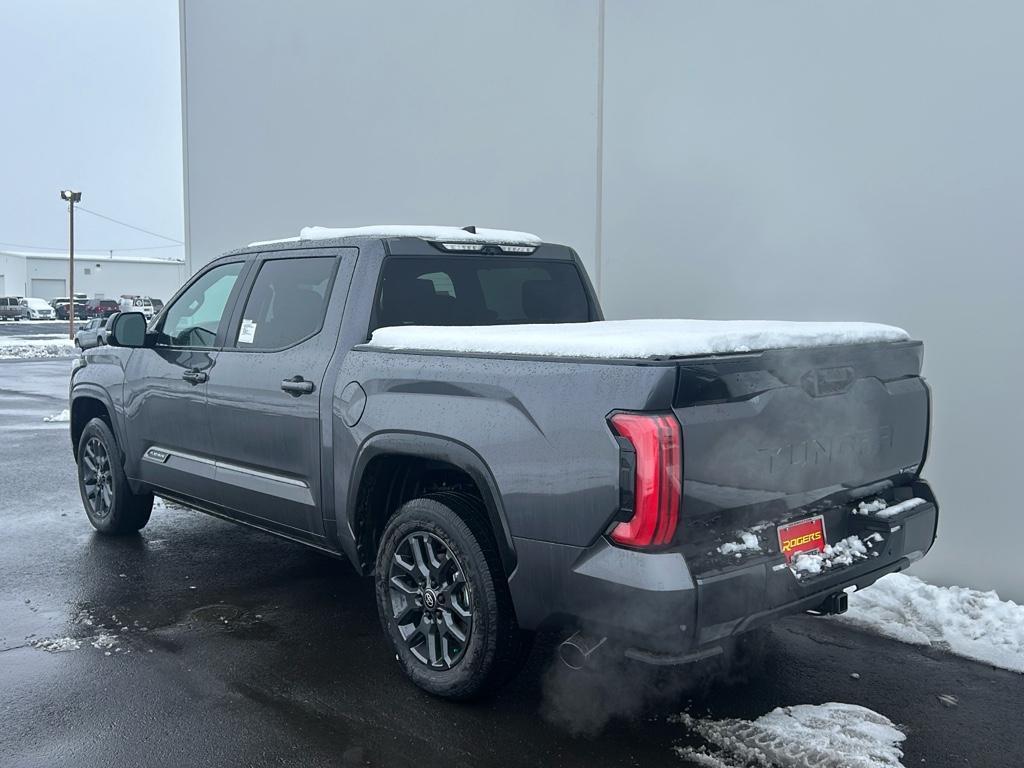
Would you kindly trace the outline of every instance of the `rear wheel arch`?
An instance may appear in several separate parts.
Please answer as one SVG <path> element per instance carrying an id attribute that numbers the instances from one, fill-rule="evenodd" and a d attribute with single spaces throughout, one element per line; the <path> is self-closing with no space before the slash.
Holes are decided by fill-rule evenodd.
<path id="1" fill-rule="evenodd" d="M 478 516 L 494 538 L 505 575 L 509 576 L 515 570 L 516 554 L 494 478 L 481 457 L 464 444 L 445 438 L 408 433 L 388 433 L 373 437 L 365 443 L 357 458 L 346 505 L 348 522 L 354 535 L 359 568 L 367 573 L 373 570 L 380 537 L 388 521 L 405 502 L 425 495 L 446 494 L 459 501 L 460 514 Z"/>

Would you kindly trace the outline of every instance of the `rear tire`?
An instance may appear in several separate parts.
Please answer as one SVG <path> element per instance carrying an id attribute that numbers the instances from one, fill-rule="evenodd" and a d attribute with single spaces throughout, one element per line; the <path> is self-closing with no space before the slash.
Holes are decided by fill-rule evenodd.
<path id="1" fill-rule="evenodd" d="M 468 699 L 496 690 L 520 668 L 528 648 L 527 636 L 519 630 L 507 584 L 493 538 L 474 501 L 455 493 L 441 493 L 408 501 L 387 523 L 378 552 L 375 577 L 378 612 L 383 628 L 405 673 L 417 686 L 434 695 L 454 699 Z"/>
<path id="2" fill-rule="evenodd" d="M 90 522 L 97 531 L 104 534 L 117 535 L 135 533 L 146 525 L 150 517 L 153 503 L 152 493 L 136 494 L 132 492 L 123 469 L 120 450 L 109 426 L 103 419 L 93 418 L 86 425 L 79 440 L 78 449 L 78 475 L 80 492 L 85 510 Z"/>

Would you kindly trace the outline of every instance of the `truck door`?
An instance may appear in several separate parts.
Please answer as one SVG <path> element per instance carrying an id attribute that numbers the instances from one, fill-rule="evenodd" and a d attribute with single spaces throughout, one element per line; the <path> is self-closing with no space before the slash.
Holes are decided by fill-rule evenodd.
<path id="1" fill-rule="evenodd" d="M 228 326 L 227 336 L 207 388 L 208 415 L 216 464 L 216 502 L 240 515 L 292 534 L 322 536 L 321 460 L 323 435 L 329 429 L 332 392 L 323 390 L 324 375 L 336 350 L 342 313 L 357 249 L 312 249 L 265 254 L 255 263 Z"/>
<path id="2" fill-rule="evenodd" d="M 155 346 L 132 350 L 125 371 L 124 399 L 129 473 L 157 487 L 206 501 L 212 492 L 214 476 L 209 426 L 207 421 L 206 384 L 216 359 L 219 331 L 230 307 L 245 265 L 244 258 L 235 261 L 220 262 L 197 275 L 172 303 L 156 328 L 157 340 Z"/>

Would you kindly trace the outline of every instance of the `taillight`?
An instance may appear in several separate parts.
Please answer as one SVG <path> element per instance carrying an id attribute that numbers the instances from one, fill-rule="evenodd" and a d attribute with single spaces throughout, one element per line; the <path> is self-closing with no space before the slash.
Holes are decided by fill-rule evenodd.
<path id="1" fill-rule="evenodd" d="M 678 526 L 681 492 L 682 464 L 682 439 L 680 426 L 674 415 L 619 412 L 610 417 L 611 424 L 617 434 L 629 441 L 635 452 L 635 478 L 633 515 L 630 520 L 619 523 L 610 533 L 611 540 L 621 545 L 643 548 L 664 545 L 671 542 Z"/>

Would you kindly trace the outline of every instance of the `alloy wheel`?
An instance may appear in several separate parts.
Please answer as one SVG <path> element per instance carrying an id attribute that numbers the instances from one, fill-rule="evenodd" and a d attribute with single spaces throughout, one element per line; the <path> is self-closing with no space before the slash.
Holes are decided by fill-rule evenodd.
<path id="1" fill-rule="evenodd" d="M 461 565 L 449 546 L 436 535 L 421 530 L 406 536 L 397 547 L 391 559 L 388 585 L 392 617 L 402 639 L 409 651 L 418 661 L 432 669 L 446 670 L 458 663 L 464 655 L 472 631 L 473 615 L 470 589 Z"/>
<path id="2" fill-rule="evenodd" d="M 103 442 L 97 437 L 91 437 L 86 443 L 81 460 L 81 475 L 86 498 L 94 517 L 98 519 L 106 517 L 112 510 L 114 499 L 114 490 L 112 469 L 109 456 Z"/>

